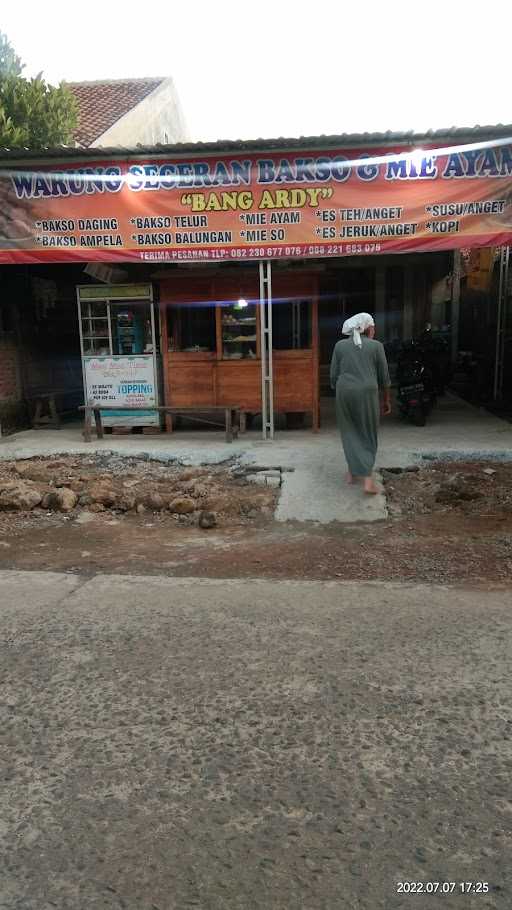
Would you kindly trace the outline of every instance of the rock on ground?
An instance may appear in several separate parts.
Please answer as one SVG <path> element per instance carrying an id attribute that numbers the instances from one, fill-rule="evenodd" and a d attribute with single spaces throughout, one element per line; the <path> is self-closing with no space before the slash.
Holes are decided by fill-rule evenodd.
<path id="1" fill-rule="evenodd" d="M 105 483 L 95 483 L 90 486 L 88 494 L 92 502 L 101 504 L 107 507 L 110 507 L 114 505 L 116 501 L 116 495 L 111 486 Z"/>
<path id="2" fill-rule="evenodd" d="M 199 516 L 198 524 L 200 528 L 205 529 L 211 529 L 217 525 L 217 518 L 215 513 L 210 511 L 202 511 Z"/>
<path id="3" fill-rule="evenodd" d="M 182 525 L 195 523 L 201 511 L 214 512 L 217 520 L 225 526 L 229 522 L 246 523 L 250 515 L 252 519 L 271 514 L 277 494 L 269 489 L 265 493 L 266 498 L 254 502 L 254 489 L 241 478 L 234 477 L 230 467 L 184 468 L 179 465 L 104 454 L 105 456 L 44 458 L 18 462 L 0 462 L 0 490 L 4 494 L 0 504 L 4 511 L 28 512 L 42 502 L 45 511 L 67 513 L 78 507 L 99 512 L 105 510 L 142 515 L 144 510 L 159 514 L 159 520 L 177 518 Z M 39 520 L 48 519 L 48 515 L 40 514 Z"/>
<path id="4" fill-rule="evenodd" d="M 21 481 L 19 482 L 4 483 L 0 485 L 0 510 L 11 511 L 30 511 L 41 503 L 42 499 L 42 494 L 36 487 L 26 482 Z"/>
<path id="5" fill-rule="evenodd" d="M 185 497 L 179 497 L 172 500 L 169 505 L 169 510 L 173 513 L 183 515 L 190 514 L 194 512 L 196 508 L 194 500 L 189 497 L 183 496 Z"/>
<path id="6" fill-rule="evenodd" d="M 72 511 L 78 503 L 78 496 L 74 491 L 68 488 L 62 487 L 46 495 L 43 499 L 43 504 L 44 508 L 65 513 Z"/>

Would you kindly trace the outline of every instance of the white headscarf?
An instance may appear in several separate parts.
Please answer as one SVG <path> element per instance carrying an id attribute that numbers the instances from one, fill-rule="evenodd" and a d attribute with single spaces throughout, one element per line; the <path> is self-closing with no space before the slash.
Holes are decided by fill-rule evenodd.
<path id="1" fill-rule="evenodd" d="M 345 321 L 342 328 L 342 333 L 345 335 L 352 335 L 354 343 L 358 348 L 362 346 L 361 336 L 367 329 L 375 324 L 371 315 L 363 312 L 352 317 Z"/>

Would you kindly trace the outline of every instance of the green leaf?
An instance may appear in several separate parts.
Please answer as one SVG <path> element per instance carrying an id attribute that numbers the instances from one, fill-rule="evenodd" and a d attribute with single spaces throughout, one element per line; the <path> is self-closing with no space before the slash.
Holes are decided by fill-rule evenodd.
<path id="1" fill-rule="evenodd" d="M 48 85 L 42 78 L 28 80 L 21 76 L 0 76 L 0 145 L 11 148 L 26 147 L 35 149 L 69 143 L 77 124 L 77 104 L 70 90 L 63 84 L 56 87 Z"/>

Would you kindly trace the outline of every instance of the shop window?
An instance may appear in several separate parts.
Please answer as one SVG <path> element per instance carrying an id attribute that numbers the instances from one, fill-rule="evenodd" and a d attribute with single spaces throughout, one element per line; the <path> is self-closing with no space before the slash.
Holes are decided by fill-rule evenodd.
<path id="1" fill-rule="evenodd" d="M 240 297 L 236 303 L 222 306 L 221 313 L 223 359 L 255 359 L 257 355 L 257 314 L 256 305 Z"/>
<path id="2" fill-rule="evenodd" d="M 205 352 L 215 352 L 216 344 L 215 307 L 211 305 L 196 304 L 191 306 L 181 305 L 171 306 L 167 308 L 168 330 L 168 343 L 170 351 Z"/>
<path id="3" fill-rule="evenodd" d="M 277 350 L 284 350 L 307 349 L 311 348 L 311 302 L 307 300 L 281 300 L 277 297 L 272 304 L 273 338 L 273 347 Z"/>

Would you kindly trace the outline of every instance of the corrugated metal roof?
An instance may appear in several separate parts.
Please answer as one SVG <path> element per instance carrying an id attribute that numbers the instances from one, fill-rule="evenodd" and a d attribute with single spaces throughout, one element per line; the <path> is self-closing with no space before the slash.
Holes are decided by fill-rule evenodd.
<path id="1" fill-rule="evenodd" d="M 145 79 L 130 79 L 106 80 L 66 83 L 78 103 L 78 125 L 73 137 L 80 146 L 89 146 L 126 114 L 162 84 L 164 78 L 147 78 Z"/>
<path id="2" fill-rule="evenodd" d="M 216 153 L 271 151 L 285 149 L 343 148 L 373 146 L 417 146 L 423 144 L 431 145 L 447 141 L 451 144 L 458 143 L 484 141 L 512 136 L 512 125 L 499 124 L 487 126 L 456 127 L 420 132 L 409 131 L 403 132 L 398 131 L 354 133 L 344 133 L 337 135 L 328 135 L 246 140 L 220 140 L 209 142 L 192 142 L 169 145 L 159 144 L 148 146 L 101 148 L 82 148 L 63 146 L 36 151 L 31 149 L 12 149 L 0 148 L 0 161 L 61 159 L 66 158 L 124 158 L 132 156 L 157 156 Z"/>

